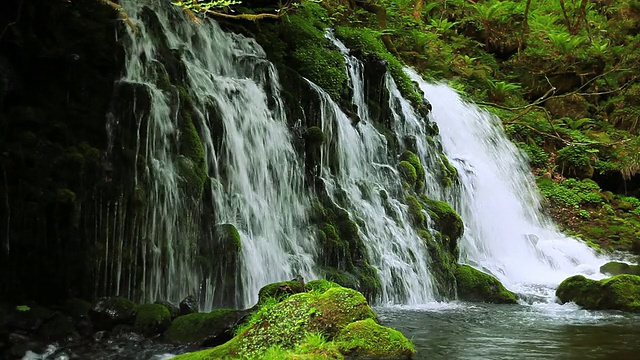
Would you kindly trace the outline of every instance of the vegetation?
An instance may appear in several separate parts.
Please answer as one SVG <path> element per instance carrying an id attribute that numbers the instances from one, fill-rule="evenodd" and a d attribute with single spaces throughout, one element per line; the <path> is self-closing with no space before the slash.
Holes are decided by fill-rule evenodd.
<path id="1" fill-rule="evenodd" d="M 468 265 L 459 265 L 455 271 L 455 275 L 457 282 L 457 288 L 458 298 L 462 300 L 504 304 L 517 303 L 517 296 L 506 288 L 494 277 L 484 273 Z"/>
<path id="2" fill-rule="evenodd" d="M 640 312 L 640 276 L 626 274 L 622 274 L 598 281 L 588 279 L 580 275 L 573 276 L 563 281 L 557 288 L 556 294 L 562 303 L 569 302 L 573 302 L 587 309 L 596 310 L 602 310 L 606 309 L 619 310 L 631 312 Z"/>
<path id="3" fill-rule="evenodd" d="M 411 343 L 400 332 L 378 325 L 374 314 L 363 295 L 355 291 L 322 281 L 313 281 L 312 291 L 294 294 L 281 301 L 271 298 L 264 301 L 260 307 L 236 333 L 235 337 L 223 345 L 207 350 L 178 356 L 176 359 L 261 358 L 280 359 L 307 358 L 312 359 L 342 359 L 346 356 L 357 356 L 410 359 L 415 352 Z"/>

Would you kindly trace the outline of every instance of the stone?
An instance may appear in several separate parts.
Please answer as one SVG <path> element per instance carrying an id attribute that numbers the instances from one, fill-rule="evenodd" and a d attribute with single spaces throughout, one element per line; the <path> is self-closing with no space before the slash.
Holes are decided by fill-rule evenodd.
<path id="1" fill-rule="evenodd" d="M 111 330 L 114 326 L 122 324 L 132 324 L 135 318 L 136 313 L 135 304 L 127 299 L 119 297 L 105 297 L 97 300 L 93 305 L 89 313 L 91 320 L 95 329 L 100 330 Z"/>

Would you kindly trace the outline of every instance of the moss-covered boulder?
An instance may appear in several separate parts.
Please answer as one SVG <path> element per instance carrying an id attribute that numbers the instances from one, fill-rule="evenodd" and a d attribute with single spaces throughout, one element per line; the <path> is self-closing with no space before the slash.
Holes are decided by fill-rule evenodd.
<path id="1" fill-rule="evenodd" d="M 408 358 L 413 352 L 411 345 L 400 333 L 381 327 L 375 323 L 376 317 L 362 294 L 354 290 L 341 287 L 334 287 L 333 284 L 317 282 L 313 284 L 324 288 L 326 284 L 331 286 L 323 292 L 317 291 L 294 294 L 280 302 L 269 300 L 250 318 L 246 325 L 231 341 L 212 349 L 179 356 L 175 359 L 264 358 L 288 358 L 339 359 L 346 355 L 362 355 L 378 357 Z M 321 339 L 310 344 L 309 338 Z M 273 349 L 277 349 L 277 357 Z M 369 320 L 364 323 L 360 320 Z"/>
<path id="2" fill-rule="evenodd" d="M 464 226 L 461 218 L 457 212 L 446 202 L 430 199 L 423 195 L 421 199 L 426 206 L 427 211 L 435 225 L 435 228 L 441 232 L 447 242 L 449 250 L 457 257 L 457 243 L 464 231 Z"/>
<path id="3" fill-rule="evenodd" d="M 292 281 L 278 282 L 270 284 L 263 287 L 259 290 L 258 299 L 258 304 L 265 303 L 267 299 L 272 298 L 277 300 L 281 300 L 293 294 L 304 292 L 305 290 L 304 284 L 297 280 L 290 280 Z"/>
<path id="4" fill-rule="evenodd" d="M 459 300 L 478 302 L 497 303 L 504 304 L 517 303 L 517 296 L 512 292 L 508 290 L 494 277 L 484 273 L 468 265 L 459 265 L 455 272 L 455 276 L 457 284 L 457 292 Z"/>
<path id="5" fill-rule="evenodd" d="M 558 287 L 556 291 L 556 295 L 561 303 L 573 302 L 587 309 L 594 310 L 620 310 L 630 312 L 640 312 L 640 276 L 624 274 L 597 281 L 588 279 L 581 275 L 573 276 L 563 281 Z"/>
<path id="6" fill-rule="evenodd" d="M 117 325 L 126 324 L 132 324 L 135 318 L 136 312 L 136 307 L 134 303 L 127 299 L 119 297 L 105 297 L 97 300 L 93 305 L 89 313 L 94 328 L 98 330 L 108 330 Z"/>
<path id="7" fill-rule="evenodd" d="M 223 343 L 229 340 L 233 337 L 233 333 L 241 321 L 248 315 L 248 311 L 231 309 L 217 309 L 207 313 L 196 313 L 180 316 L 173 320 L 164 334 L 165 340 L 173 344 L 183 344 L 181 345 L 194 344 L 200 346 L 215 346 Z"/>
<path id="8" fill-rule="evenodd" d="M 556 290 L 556 295 L 561 303 L 574 302 L 579 305 L 588 309 L 597 309 L 601 294 L 599 294 L 600 288 L 598 281 L 592 280 L 580 275 L 576 275 L 566 279 L 560 284 Z"/>
<path id="9" fill-rule="evenodd" d="M 305 284 L 304 289 L 308 292 L 312 292 L 323 293 L 330 289 L 331 288 L 336 287 L 340 287 L 340 285 L 334 282 L 327 280 L 312 280 Z"/>
<path id="10" fill-rule="evenodd" d="M 606 275 L 618 275 L 623 274 L 640 275 L 640 265 L 630 265 L 626 263 L 613 261 L 605 264 L 600 267 L 600 272 Z"/>
<path id="11" fill-rule="evenodd" d="M 159 304 L 143 304 L 145 305 L 140 305 L 136 308 L 137 312 L 134 322 L 135 329 L 143 334 L 150 335 L 162 333 L 168 328 L 172 318 L 171 313 L 166 306 Z"/>
<path id="12" fill-rule="evenodd" d="M 341 353 L 349 357 L 361 357 L 369 359 L 376 358 L 411 359 L 416 352 L 412 344 L 403 334 L 396 330 L 379 325 L 372 319 L 367 319 L 355 322 L 346 326 L 338 335 L 335 340 L 339 344 Z"/>

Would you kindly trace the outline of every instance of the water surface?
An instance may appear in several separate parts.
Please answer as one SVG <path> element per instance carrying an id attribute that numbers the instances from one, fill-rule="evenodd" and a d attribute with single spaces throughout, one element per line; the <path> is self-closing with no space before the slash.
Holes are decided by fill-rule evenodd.
<path id="1" fill-rule="evenodd" d="M 435 304 L 413 307 L 387 307 L 375 309 L 384 325 L 390 326 L 399 330 L 414 342 L 418 353 L 415 359 L 571 359 L 640 359 L 640 315 L 628 314 L 615 311 L 585 311 L 572 304 L 562 306 L 554 304 L 513 305 L 471 304 L 457 303 Z"/>

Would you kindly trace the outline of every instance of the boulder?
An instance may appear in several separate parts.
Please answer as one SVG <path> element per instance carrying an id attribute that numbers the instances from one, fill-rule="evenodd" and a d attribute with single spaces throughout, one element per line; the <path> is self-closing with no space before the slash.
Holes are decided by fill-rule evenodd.
<path id="1" fill-rule="evenodd" d="M 146 335 L 152 335 L 164 332 L 169 326 L 172 319 L 171 313 L 167 307 L 161 304 L 147 304 L 143 305 L 139 305 L 136 309 L 137 311 L 134 323 L 136 331 Z"/>
<path id="2" fill-rule="evenodd" d="M 468 265 L 459 265 L 455 271 L 455 276 L 457 284 L 457 295 L 460 300 L 476 302 L 481 302 L 505 304 L 510 304 L 517 303 L 517 296 L 512 292 L 508 290 L 494 277 L 484 273 Z"/>
<path id="3" fill-rule="evenodd" d="M 336 342 L 339 343 L 341 353 L 351 358 L 361 358 L 372 359 L 376 358 L 395 359 L 411 359 L 416 352 L 411 342 L 398 331 L 378 324 L 372 319 L 367 319 L 348 324 L 344 329 L 342 329 L 336 338 Z"/>
<path id="4" fill-rule="evenodd" d="M 96 301 L 89 312 L 89 316 L 96 330 L 111 330 L 114 326 L 122 324 L 132 324 L 135 318 L 136 312 L 136 308 L 134 303 L 127 299 L 119 297 L 104 297 L 106 298 L 101 298 Z"/>
<path id="5" fill-rule="evenodd" d="M 198 304 L 196 300 L 193 296 L 188 296 L 182 300 L 179 305 L 180 313 L 181 315 L 185 315 L 198 312 Z"/>
<path id="6" fill-rule="evenodd" d="M 231 339 L 237 327 L 246 317 L 250 312 L 246 310 L 224 309 L 217 309 L 207 313 L 196 313 L 180 316 L 173 320 L 164 334 L 165 340 L 171 343 L 184 345 L 193 344 L 200 346 L 215 346 L 223 343 Z"/>
<path id="7" fill-rule="evenodd" d="M 282 282 L 278 282 L 266 285 L 259 290 L 258 299 L 259 297 L 258 303 L 260 304 L 264 302 L 269 298 L 274 298 L 280 300 L 285 298 L 293 294 L 300 293 L 305 291 L 304 284 L 297 280 L 292 280 L 290 281 Z"/>
<path id="8" fill-rule="evenodd" d="M 363 356 L 367 358 L 398 358 L 409 359 L 415 352 L 410 342 L 400 332 L 377 325 L 376 316 L 361 293 L 329 283 L 309 281 L 312 291 L 295 294 L 279 302 L 271 300 L 262 304 L 232 340 L 218 347 L 194 353 L 180 355 L 175 359 L 181 359 L 286 358 L 342 359 L 346 356 Z"/>
<path id="9" fill-rule="evenodd" d="M 164 306 L 167 308 L 171 315 L 171 320 L 172 320 L 181 315 L 181 311 L 179 307 L 168 301 L 156 301 L 155 304 L 159 304 Z"/>
<path id="10" fill-rule="evenodd" d="M 606 275 L 610 275 L 611 276 L 623 274 L 640 275 L 640 265 L 630 265 L 626 263 L 613 261 L 605 264 L 600 267 L 600 272 Z"/>
<path id="11" fill-rule="evenodd" d="M 640 276 L 625 274 L 621 274 L 605 279 L 599 281 L 588 279 L 581 275 L 576 275 L 566 279 L 559 285 L 556 291 L 556 295 L 561 303 L 573 302 L 586 309 L 593 310 L 618 310 L 630 312 L 640 312 Z"/>

